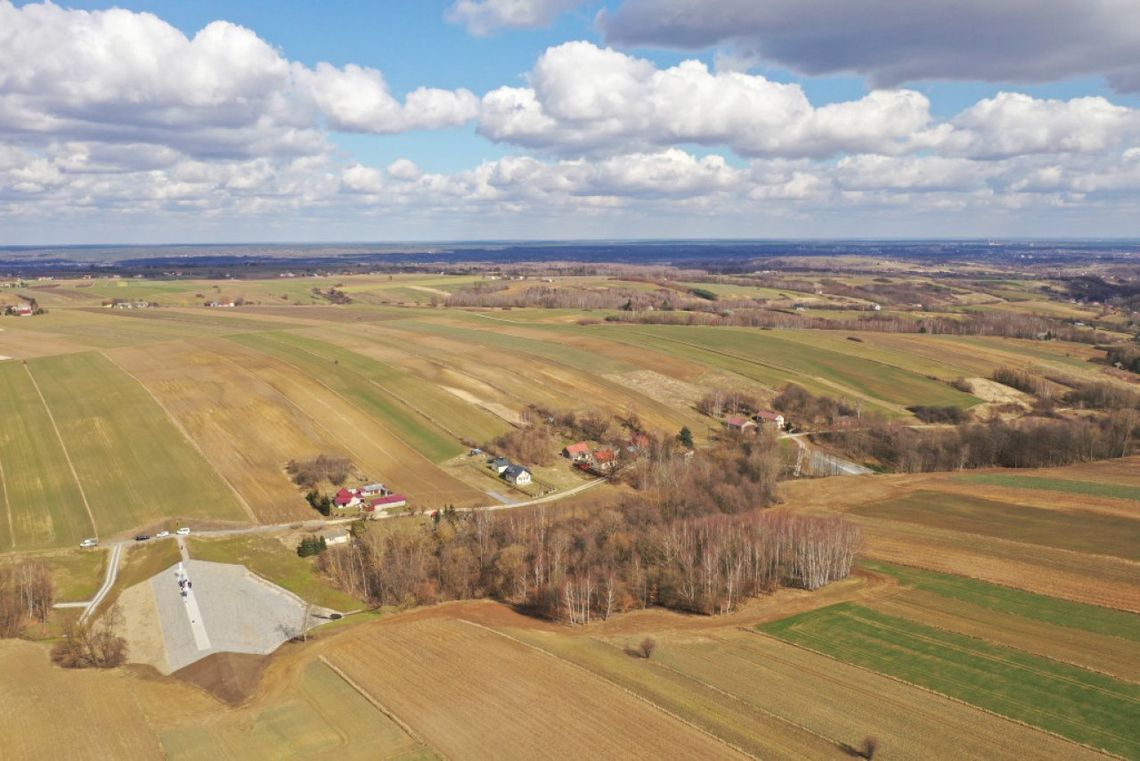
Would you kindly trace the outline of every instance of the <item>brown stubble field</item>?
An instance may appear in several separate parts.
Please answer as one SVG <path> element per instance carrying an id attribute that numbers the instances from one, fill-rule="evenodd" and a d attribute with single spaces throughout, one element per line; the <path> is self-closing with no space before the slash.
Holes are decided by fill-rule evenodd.
<path id="1" fill-rule="evenodd" d="M 325 657 L 375 698 L 399 716 L 445 756 L 459 758 L 567 758 L 600 757 L 617 753 L 627 758 L 741 758 L 745 755 L 669 716 L 609 682 L 483 626 L 460 620 L 422 620 L 391 626 L 368 627 L 344 638 Z"/>
<path id="2" fill-rule="evenodd" d="M 959 474 L 941 473 L 810 480 L 784 483 L 782 492 L 785 502 L 793 508 L 815 512 L 844 512 L 865 528 L 865 552 L 870 558 L 960 575 L 1074 601 L 1140 612 L 1140 563 L 1122 558 L 1074 551 L 997 536 L 989 536 L 883 517 L 881 510 L 874 516 L 859 514 L 859 508 L 870 505 L 888 505 L 904 500 L 916 492 L 935 492 L 1007 503 L 1007 510 L 1017 510 L 1017 504 L 1042 509 L 1097 513 L 1120 519 L 1140 518 L 1134 502 L 1091 495 L 1068 494 L 1032 489 L 1017 489 L 959 480 Z M 1016 471 L 1019 475 L 1089 482 L 1110 481 L 1133 486 L 1139 482 L 1140 458 L 1135 457 L 1111 463 L 1095 463 L 1051 470 Z M 1011 471 L 986 471 L 978 473 L 1007 473 Z"/>

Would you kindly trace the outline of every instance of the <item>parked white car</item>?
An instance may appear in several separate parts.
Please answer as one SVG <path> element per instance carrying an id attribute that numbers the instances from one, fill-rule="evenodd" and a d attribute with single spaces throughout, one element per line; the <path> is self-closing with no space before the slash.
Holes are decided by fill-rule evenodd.
<path id="1" fill-rule="evenodd" d="M 81 541 L 80 546 L 82 548 L 87 548 L 94 547 L 98 544 L 98 540 L 95 538 L 88 538 Z"/>
<path id="2" fill-rule="evenodd" d="M 176 532 L 179 535 L 188 535 L 191 531 L 189 527 L 179 527 Z"/>
<path id="3" fill-rule="evenodd" d="M 170 532 L 166 530 L 162 530 L 155 534 L 155 538 L 165 538 L 170 536 Z"/>

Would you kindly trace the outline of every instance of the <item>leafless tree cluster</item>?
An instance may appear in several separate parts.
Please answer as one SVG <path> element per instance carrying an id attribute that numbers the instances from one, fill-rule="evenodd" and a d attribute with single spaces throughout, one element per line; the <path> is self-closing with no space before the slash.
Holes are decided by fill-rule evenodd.
<path id="1" fill-rule="evenodd" d="M 553 464 L 557 458 L 558 443 L 550 426 L 544 423 L 512 430 L 487 443 L 483 448 L 489 452 L 503 456 L 515 461 L 532 465 L 545 466 Z"/>
<path id="2" fill-rule="evenodd" d="M 842 421 L 863 418 L 862 402 L 858 400 L 853 402 L 845 399 L 836 400 L 829 397 L 813 395 L 798 384 L 789 384 L 773 399 L 772 406 L 798 425 L 819 425 L 834 426 Z"/>
<path id="3" fill-rule="evenodd" d="M 51 657 L 56 664 L 65 668 L 111 668 L 124 664 L 127 656 L 127 645 L 125 640 L 114 633 L 121 619 L 121 615 L 116 607 L 107 612 L 95 622 L 71 622 L 65 629 L 64 638 L 53 647 Z"/>
<path id="4" fill-rule="evenodd" d="M 991 379 L 997 382 L 1020 391 L 1043 398 L 1052 396 L 1050 387 L 1046 380 L 1042 377 L 1028 369 L 1003 366 L 995 369 L 991 375 Z"/>
<path id="5" fill-rule="evenodd" d="M 655 604 L 709 615 L 733 610 L 743 599 L 770 591 L 785 583 L 813 590 L 848 575 L 861 539 L 857 528 L 838 517 L 822 518 L 756 510 L 738 515 L 713 515 L 675 520 L 649 519 L 646 513 L 628 507 L 618 511 L 604 511 L 589 517 L 551 517 L 544 511 L 502 516 L 486 512 L 456 515 L 423 532 L 389 534 L 381 538 L 362 536 L 351 547 L 331 549 L 320 557 L 320 566 L 345 588 L 380 605 L 401 605 L 488 596 L 518 605 L 544 617 L 576 624 L 605 619 L 618 612 Z"/>
<path id="6" fill-rule="evenodd" d="M 879 312 L 868 312 L 853 318 L 835 318 L 810 315 L 782 307 L 778 308 L 760 303 L 702 301 L 686 308 L 699 311 L 668 311 L 624 312 L 606 317 L 606 321 L 651 324 L 691 325 L 877 332 L 992 336 L 1031 339 L 1053 339 L 1092 344 L 1106 343 L 1112 339 L 1111 334 L 1086 327 L 1075 327 L 1055 319 L 1009 312 L 978 312 L 956 318 L 883 314 Z"/>
<path id="7" fill-rule="evenodd" d="M 739 390 L 717 388 L 704 395 L 696 404 L 696 409 L 701 413 L 718 419 L 729 414 L 737 414 L 752 415 L 761 407 L 755 396 Z"/>
<path id="8" fill-rule="evenodd" d="M 432 526 L 419 531 L 360 535 L 347 547 L 329 548 L 318 560 L 319 567 L 346 590 L 378 605 L 403 605 L 492 596 L 549 618 L 577 624 L 606 618 L 617 612 L 655 604 L 702 613 L 717 613 L 733 609 L 741 600 L 787 583 L 812 590 L 848 573 L 859 541 L 858 530 L 840 519 L 813 518 L 760 509 L 776 503 L 776 484 L 782 465 L 774 437 L 729 437 L 689 457 L 679 454 L 674 440 L 650 438 L 643 466 L 632 477 L 639 490 L 618 508 L 588 513 L 549 514 L 543 509 L 503 513 L 442 511 Z"/>
<path id="9" fill-rule="evenodd" d="M 1091 419 L 1025 419 L 1009 423 L 996 418 L 987 422 L 934 430 L 918 430 L 892 425 L 880 425 L 865 429 L 829 434 L 825 437 L 848 457 L 860 461 L 874 459 L 895 472 L 925 472 L 990 467 L 1030 468 L 1053 467 L 1081 462 L 1122 457 L 1131 452 L 1136 431 L 1140 425 L 1140 411 L 1129 409 L 1116 411 Z"/>
<path id="10" fill-rule="evenodd" d="M 54 586 L 48 566 L 41 562 L 24 562 L 0 567 L 0 638 L 10 638 L 19 637 L 30 623 L 45 623 L 54 603 Z"/>
<path id="11" fill-rule="evenodd" d="M 344 483 L 353 470 L 353 464 L 346 458 L 334 455 L 319 454 L 315 459 L 303 461 L 292 460 L 286 465 L 286 470 L 297 485 L 311 488 L 322 482 L 327 481 L 338 486 Z"/>

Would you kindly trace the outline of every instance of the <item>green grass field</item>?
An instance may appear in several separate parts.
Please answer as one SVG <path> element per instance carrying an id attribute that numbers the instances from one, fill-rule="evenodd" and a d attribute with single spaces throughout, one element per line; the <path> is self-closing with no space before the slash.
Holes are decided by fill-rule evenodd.
<path id="1" fill-rule="evenodd" d="M 105 534 L 131 529 L 165 517 L 175 517 L 242 521 L 249 519 L 234 495 L 197 450 L 191 445 L 144 388 L 99 353 L 86 353 L 34 360 L 28 363 L 47 401 L 86 494 L 99 532 Z"/>
<path id="2" fill-rule="evenodd" d="M 44 406 L 24 365 L 12 362 L 0 364 L 0 446 L 0 549 L 33 549 L 76 543 L 95 532 L 83 504 L 79 487 L 68 465 L 64 450 Z"/>
<path id="3" fill-rule="evenodd" d="M 1100 555 L 1107 555 L 1140 561 L 1140 520 L 1090 511 L 1043 509 L 961 495 L 924 491 L 917 491 L 905 497 L 857 507 L 851 510 L 852 514 L 912 523 L 934 528 Z"/>
<path id="4" fill-rule="evenodd" d="M 1079 603 L 1032 593 L 964 577 L 921 569 L 866 560 L 861 560 L 860 565 L 870 570 L 892 576 L 904 585 L 985 608 L 1056 625 L 1126 639 L 1140 643 L 1140 615 L 1128 612 Z"/>
<path id="5" fill-rule="evenodd" d="M 996 474 L 971 474 L 959 476 L 958 480 L 965 482 L 1021 489 L 1027 489 L 1140 501 L 1140 486 L 1131 486 L 1124 484 L 1046 478 L 1020 475 Z M 1136 475 L 1140 481 L 1140 474 Z"/>
<path id="6" fill-rule="evenodd" d="M 850 663 L 899 678 L 1094 747 L 1131 758 L 1140 755 L 1140 722 L 1134 721 L 1140 700 L 1140 685 L 1119 681 L 1091 671 L 882 614 L 857 604 L 843 603 L 760 626 L 762 632 Z"/>
<path id="7" fill-rule="evenodd" d="M 337 590 L 320 576 L 312 560 L 300 558 L 296 553 L 272 538 L 251 536 L 238 536 L 229 538 L 215 539 L 192 538 L 189 542 L 190 555 L 195 559 L 222 563 L 241 564 L 266 579 L 317 605 L 343 611 L 355 610 L 363 606 L 362 602 Z"/>

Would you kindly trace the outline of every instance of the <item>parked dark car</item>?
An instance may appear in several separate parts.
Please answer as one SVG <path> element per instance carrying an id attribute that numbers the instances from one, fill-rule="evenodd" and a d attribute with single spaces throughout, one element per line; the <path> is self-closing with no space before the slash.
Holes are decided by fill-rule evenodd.
<path id="1" fill-rule="evenodd" d="M 151 538 L 149 535 L 145 534 L 140 534 L 135 536 L 135 541 L 145 541 Z"/>

